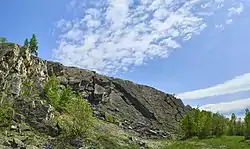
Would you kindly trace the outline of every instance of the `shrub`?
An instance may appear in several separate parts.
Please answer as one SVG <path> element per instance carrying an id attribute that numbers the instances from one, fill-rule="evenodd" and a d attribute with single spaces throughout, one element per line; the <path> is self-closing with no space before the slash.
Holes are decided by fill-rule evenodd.
<path id="1" fill-rule="evenodd" d="M 68 137 L 80 137 L 90 133 L 90 129 L 93 124 L 94 117 L 93 116 L 93 112 L 91 107 L 88 101 L 82 98 L 82 96 L 78 94 L 75 94 L 71 88 L 67 87 L 60 89 L 59 84 L 60 86 L 60 84 L 56 77 L 52 76 L 48 81 L 44 87 L 44 91 L 47 96 L 49 101 L 51 105 L 61 112 L 61 116 L 60 114 L 56 119 L 56 120 L 62 128 L 63 134 L 63 136 Z"/>
<path id="2" fill-rule="evenodd" d="M 2 100 L 0 103 L 0 126 L 9 126 L 13 119 L 13 110 L 10 103 L 7 101 Z"/>
<path id="3" fill-rule="evenodd" d="M 117 118 L 110 114 L 106 113 L 105 114 L 105 119 L 106 121 L 111 123 L 119 125 L 117 124 L 119 124 L 119 120 Z"/>
<path id="4" fill-rule="evenodd" d="M 21 92 L 22 96 L 28 99 L 32 98 L 33 100 L 35 96 L 36 97 L 40 96 L 39 95 L 39 92 L 36 87 L 33 81 L 29 80 L 27 80 L 22 83 L 22 87 Z"/>
<path id="5" fill-rule="evenodd" d="M 59 123 L 62 127 L 64 131 L 64 136 L 73 137 L 81 137 L 85 135 L 90 134 L 91 126 L 92 128 L 94 119 L 92 109 L 88 102 L 88 101 L 85 100 L 78 96 L 79 97 L 75 98 L 66 105 L 66 110 L 67 112 L 59 117 Z"/>
<path id="6" fill-rule="evenodd" d="M 46 95 L 48 98 L 49 102 L 53 107 L 57 109 L 60 108 L 59 102 L 60 100 L 60 91 L 59 84 L 60 86 L 59 80 L 55 77 L 57 76 L 52 76 L 52 78 L 51 76 L 45 85 L 43 90 Z"/>

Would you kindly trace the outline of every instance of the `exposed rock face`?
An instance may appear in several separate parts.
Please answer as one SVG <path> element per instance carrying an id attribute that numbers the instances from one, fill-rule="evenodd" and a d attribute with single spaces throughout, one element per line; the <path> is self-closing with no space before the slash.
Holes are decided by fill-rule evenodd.
<path id="1" fill-rule="evenodd" d="M 98 74 L 93 71 L 91 71 L 74 67 L 66 67 L 59 63 L 42 60 L 34 57 L 30 55 L 28 50 L 17 45 L 13 46 L 15 47 L 0 49 L 0 86 L 1 90 L 10 90 L 13 96 L 17 97 L 20 93 L 22 82 L 26 79 L 31 79 L 37 82 L 38 87 L 41 87 L 48 78 L 50 76 L 54 74 L 58 77 L 62 85 L 70 85 L 74 90 L 82 93 L 93 106 L 95 110 L 94 114 L 101 119 L 105 117 L 105 113 L 111 115 L 120 121 L 120 126 L 124 128 L 133 130 L 141 135 L 148 137 L 159 136 L 163 137 L 168 136 L 167 132 L 171 132 L 175 131 L 181 118 L 182 118 L 189 108 L 184 106 L 181 100 L 176 98 L 173 96 L 160 91 L 148 86 L 136 84 L 130 81 L 123 80 Z M 45 109 L 49 112 L 49 108 L 40 104 L 40 108 L 36 109 Z M 38 114 L 35 107 L 33 107 L 33 113 Z M 36 119 L 35 122 L 40 123 Z"/>
<path id="2" fill-rule="evenodd" d="M 143 134 L 148 132 L 147 131 L 151 132 L 151 135 L 155 134 L 159 134 L 161 132 L 155 132 L 153 131 L 164 130 L 172 132 L 176 129 L 180 120 L 189 109 L 185 107 L 181 100 L 176 98 L 169 94 L 164 93 L 153 88 L 148 86 L 136 84 L 130 81 L 100 75 L 92 71 L 77 68 L 73 67 L 66 67 L 59 63 L 47 62 L 47 66 L 49 70 L 49 74 L 56 74 L 63 84 L 72 86 L 76 91 L 84 92 L 88 100 L 93 104 L 96 109 L 95 114 L 100 117 L 104 116 L 105 112 L 113 115 L 119 118 L 122 122 L 124 128 L 132 129 L 137 131 Z M 164 136 L 164 133 L 161 135 Z"/>

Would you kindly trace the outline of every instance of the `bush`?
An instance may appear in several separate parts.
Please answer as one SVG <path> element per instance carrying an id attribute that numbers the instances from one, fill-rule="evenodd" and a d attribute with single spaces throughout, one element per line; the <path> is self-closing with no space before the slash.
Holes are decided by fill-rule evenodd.
<path id="1" fill-rule="evenodd" d="M 36 87 L 34 82 L 30 80 L 27 80 L 22 83 L 22 88 L 21 92 L 22 96 L 26 98 L 26 99 L 30 99 L 30 98 L 34 99 L 34 97 L 39 97 L 39 93 L 40 94 Z"/>
<path id="2" fill-rule="evenodd" d="M 59 125 L 61 125 L 64 131 L 64 136 L 71 137 L 81 137 L 85 135 L 89 135 L 90 133 L 91 128 L 93 125 L 94 118 L 92 109 L 87 101 L 78 96 L 78 98 L 76 98 L 71 101 L 66 105 L 66 109 L 67 113 L 63 114 L 64 115 L 59 116 Z"/>
<path id="3" fill-rule="evenodd" d="M 0 103 L 0 126 L 9 126 L 13 119 L 13 110 L 10 103 L 7 101 L 2 100 Z"/>
<path id="4" fill-rule="evenodd" d="M 59 84 L 60 86 L 59 80 L 55 77 L 57 76 L 53 76 L 50 78 L 49 79 L 45 85 L 43 90 L 46 95 L 48 98 L 49 102 L 52 106 L 58 110 L 58 108 L 59 110 L 61 106 L 59 105 L 60 97 L 60 91 Z"/>
<path id="5" fill-rule="evenodd" d="M 83 99 L 81 95 L 77 94 L 77 96 L 70 87 L 66 87 L 61 89 L 59 88 L 60 83 L 59 82 L 55 76 L 52 76 L 48 81 L 45 86 L 44 89 L 45 94 L 46 94 L 51 105 L 61 112 L 61 116 L 60 114 L 56 119 L 61 127 L 63 132 L 63 136 L 68 137 L 80 137 L 90 133 L 90 129 L 93 125 L 93 120 L 94 120 L 92 108 L 91 107 L 87 100 Z"/>
<path id="6" fill-rule="evenodd" d="M 118 119 L 113 116 L 113 115 L 106 113 L 105 114 L 105 119 L 106 121 L 111 123 L 116 124 L 118 125 L 119 123 Z"/>
<path id="7" fill-rule="evenodd" d="M 105 120 L 111 123 L 114 123 L 115 121 L 113 116 L 109 114 L 105 113 Z"/>

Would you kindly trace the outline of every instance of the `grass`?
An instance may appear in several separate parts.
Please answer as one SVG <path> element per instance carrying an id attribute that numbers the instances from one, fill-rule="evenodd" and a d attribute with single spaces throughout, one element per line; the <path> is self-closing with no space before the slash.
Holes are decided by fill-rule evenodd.
<path id="1" fill-rule="evenodd" d="M 169 143 L 169 145 L 165 147 L 161 148 L 162 149 L 250 149 L 250 142 L 246 141 L 244 141 L 244 137 L 240 136 L 224 136 L 220 138 L 216 138 L 204 139 L 200 140 L 196 138 L 191 139 L 183 141 L 178 141 Z"/>

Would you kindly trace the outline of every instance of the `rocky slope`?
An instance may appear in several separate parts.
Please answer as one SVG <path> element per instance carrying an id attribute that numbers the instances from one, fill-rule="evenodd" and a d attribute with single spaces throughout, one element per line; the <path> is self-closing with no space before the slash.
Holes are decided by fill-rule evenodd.
<path id="1" fill-rule="evenodd" d="M 184 115 L 190 108 L 184 106 L 181 100 L 176 98 L 173 96 L 160 91 L 148 86 L 136 84 L 130 81 L 110 77 L 98 74 L 93 71 L 91 71 L 74 67 L 68 67 L 56 62 L 46 61 L 36 57 L 31 56 L 29 49 L 17 45 L 13 45 L 0 48 L 0 91 L 4 93 L 3 96 L 7 97 L 15 103 L 16 108 L 18 111 L 15 117 L 17 121 L 24 121 L 28 123 L 33 127 L 52 136 L 56 136 L 59 130 L 57 126 L 47 124 L 47 122 L 52 116 L 53 107 L 46 104 L 41 100 L 25 101 L 20 95 L 23 82 L 27 80 L 32 80 L 36 82 L 36 88 L 42 88 L 47 79 L 52 75 L 56 75 L 62 85 L 70 85 L 74 90 L 83 94 L 93 106 L 94 110 L 94 114 L 97 118 L 105 120 L 107 116 L 112 117 L 112 121 L 125 130 L 132 132 L 136 135 L 146 138 L 159 137 L 169 137 L 177 128 L 179 122 Z M 33 99 L 38 99 L 38 97 L 34 95 Z"/>

